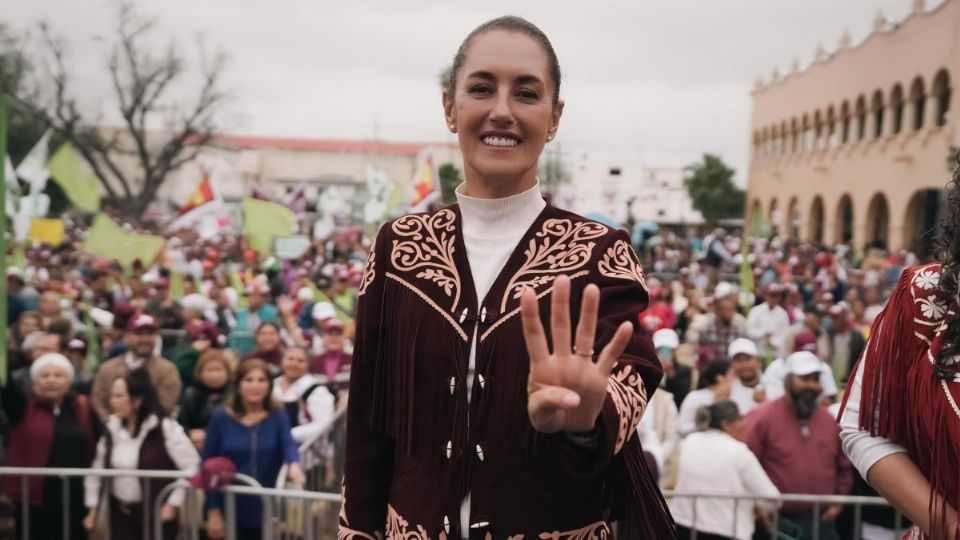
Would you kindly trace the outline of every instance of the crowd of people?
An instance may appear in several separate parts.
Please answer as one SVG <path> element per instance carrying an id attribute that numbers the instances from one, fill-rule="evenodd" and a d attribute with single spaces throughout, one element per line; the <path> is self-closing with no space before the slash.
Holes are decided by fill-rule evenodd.
<path id="1" fill-rule="evenodd" d="M 877 244 L 858 254 L 843 246 L 827 248 L 777 239 L 752 241 L 746 247 L 720 230 L 689 243 L 670 233 L 652 238 L 644 246 L 651 303 L 639 320 L 651 333 L 666 375 L 638 427 L 649 459 L 659 467 L 661 486 L 685 493 L 710 493 L 728 498 L 675 498 L 671 507 L 683 539 L 696 530 L 699 538 L 812 538 L 816 528 L 819 538 L 852 538 L 852 509 L 826 504 L 815 517 L 812 504 L 783 504 L 775 532 L 770 518 L 774 504 L 746 499 L 735 502 L 730 496 L 776 497 L 782 494 L 833 495 L 876 495 L 843 454 L 836 417 L 852 369 L 866 343 L 873 323 L 903 269 L 917 263 L 917 256 L 907 252 L 889 253 Z M 863 511 L 862 539 L 898 539 L 893 510 L 872 508 Z"/>
<path id="2" fill-rule="evenodd" d="M 196 477 L 197 486 L 206 486 L 209 475 L 247 474 L 269 488 L 285 480 L 303 487 L 306 476 L 300 465 L 299 448 L 322 434 L 346 399 L 358 281 L 365 263 L 368 244 L 359 230 L 345 230 L 318 240 L 297 260 L 279 260 L 245 248 L 242 238 L 198 239 L 190 230 L 167 238 L 165 250 L 156 262 L 125 267 L 82 250 L 80 228 L 71 231 L 72 240 L 57 248 L 39 246 L 26 252 L 26 264 L 7 269 L 8 298 L 7 383 L 3 389 L 1 421 L 5 466 L 183 471 Z M 3 489 L 7 514 L 16 521 L 18 539 L 27 527 L 29 539 L 62 538 L 66 526 L 72 538 L 85 538 L 107 529 L 117 538 L 142 538 L 144 517 L 169 481 L 152 481 L 146 489 L 138 478 L 74 478 L 65 483 L 52 477 L 31 477 L 24 487 L 21 478 L 7 477 Z M 237 497 L 238 538 L 260 538 L 262 514 L 258 497 Z M 205 535 L 222 539 L 225 529 L 222 495 L 210 491 L 205 498 Z M 160 505 L 164 539 L 175 537 L 185 492 L 176 490 Z M 201 463 L 216 463 L 218 457 L 230 460 L 223 470 L 201 471 Z"/>
<path id="3" fill-rule="evenodd" d="M 236 239 L 199 240 L 188 231 L 170 237 L 158 261 L 125 268 L 84 251 L 76 229 L 70 241 L 57 248 L 39 247 L 26 251 L 26 265 L 8 269 L 8 382 L 2 394 L 6 466 L 181 470 L 195 474 L 202 460 L 225 456 L 240 471 L 271 487 L 285 463 L 292 483 L 302 484 L 305 476 L 298 464 L 298 445 L 311 440 L 345 403 L 357 289 L 371 242 L 356 229 L 320 239 L 297 261 L 262 256 Z M 834 416 L 849 374 L 899 273 L 917 259 L 910 253 L 888 253 L 879 245 L 859 254 L 843 246 L 827 248 L 777 239 L 748 242 L 719 230 L 700 239 L 662 232 L 637 246 L 646 267 L 650 304 L 636 321 L 650 331 L 666 375 L 649 405 L 638 430 L 650 462 L 658 468 L 662 487 L 691 492 L 722 490 L 727 495 L 868 494 L 869 488 L 842 455 Z M 107 487 L 96 476 L 70 482 L 33 477 L 25 494 L 19 478 L 8 479 L 4 488 L 20 527 L 28 526 L 32 539 L 61 537 L 63 489 L 69 489 L 71 539 L 106 525 L 113 531 L 139 531 L 145 504 L 153 504 L 163 482 L 154 482 L 148 494 L 135 479 L 116 479 Z M 728 500 L 676 498 L 671 507 L 681 531 L 697 530 L 700 538 L 769 538 L 771 505 Z M 843 537 L 844 508 L 828 506 L 813 520 L 810 505 L 794 504 L 780 508 L 779 531 L 801 539 L 820 526 L 820 538 Z M 259 538 L 260 516 L 257 499 L 240 499 L 237 526 L 241 537 Z M 865 538 L 892 538 L 892 517 L 880 510 L 865 510 Z M 213 493 L 206 498 L 206 532 L 212 539 L 224 535 L 222 499 Z M 172 537 L 183 495 L 175 491 L 162 507 L 165 537 Z M 20 521 L 22 506 L 29 507 L 27 522 Z"/>

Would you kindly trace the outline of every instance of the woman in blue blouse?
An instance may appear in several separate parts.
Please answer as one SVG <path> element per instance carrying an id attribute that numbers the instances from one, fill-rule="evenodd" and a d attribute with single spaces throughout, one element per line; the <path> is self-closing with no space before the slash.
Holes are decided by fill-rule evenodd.
<path id="1" fill-rule="evenodd" d="M 298 449 L 292 438 L 289 419 L 284 409 L 272 399 L 272 382 L 267 364 L 259 360 L 248 360 L 241 363 L 236 376 L 236 392 L 225 408 L 217 410 L 212 416 L 208 427 L 203 452 L 203 460 L 219 456 L 233 460 L 238 472 L 251 476 L 266 487 L 273 487 L 283 463 L 290 464 L 289 477 L 292 482 L 303 486 L 305 479 L 298 462 Z M 262 511 L 259 497 L 237 496 L 237 539 L 261 539 Z M 207 533 L 210 538 L 218 539 L 224 537 L 223 497 L 222 493 L 212 492 L 207 495 Z"/>

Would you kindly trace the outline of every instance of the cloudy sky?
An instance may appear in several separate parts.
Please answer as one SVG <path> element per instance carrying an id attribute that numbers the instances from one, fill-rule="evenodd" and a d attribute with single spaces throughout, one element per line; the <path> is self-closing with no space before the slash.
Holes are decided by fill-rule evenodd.
<path id="1" fill-rule="evenodd" d="M 748 157 L 750 91 L 757 77 L 768 77 L 775 67 L 784 73 L 795 58 L 809 63 L 818 43 L 833 50 L 845 28 L 851 30 L 855 44 L 866 35 L 878 10 L 895 21 L 905 17 L 914 0 L 579 0 L 559 2 L 551 0 L 465 2 L 456 0 L 349 0 L 166 0 L 137 2 L 144 13 L 158 16 L 157 50 L 172 39 L 192 58 L 198 36 L 229 54 L 226 85 L 234 97 L 224 121 L 229 131 L 246 134 L 299 137 L 435 141 L 453 141 L 442 121 L 438 77 L 464 36 L 476 25 L 500 14 L 519 14 L 538 24 L 554 42 L 564 74 L 562 94 L 567 104 L 557 141 L 569 159 L 588 159 L 610 165 L 683 166 L 705 152 L 718 153 L 736 168 L 742 184 Z M 109 86 L 104 66 L 117 4 L 114 0 L 0 0 L 4 21 L 16 29 L 28 29 L 44 18 L 67 40 L 78 97 L 92 110 L 108 102 Z M 926 0 L 931 7 L 942 0 Z"/>

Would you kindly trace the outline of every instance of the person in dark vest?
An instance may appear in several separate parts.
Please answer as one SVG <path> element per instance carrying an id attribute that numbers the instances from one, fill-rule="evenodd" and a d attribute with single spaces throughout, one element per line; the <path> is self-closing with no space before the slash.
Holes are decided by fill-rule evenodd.
<path id="1" fill-rule="evenodd" d="M 733 258 L 727 250 L 725 244 L 727 234 L 725 230 L 721 228 L 717 228 L 713 233 L 704 240 L 704 248 L 705 252 L 702 261 L 707 268 L 709 278 L 708 291 L 712 291 L 716 286 L 719 281 L 719 272 L 724 263 L 733 264 Z"/>
<path id="2" fill-rule="evenodd" d="M 275 379 L 273 387 L 273 398 L 283 404 L 289 415 L 292 428 L 291 434 L 294 441 L 302 443 L 321 430 L 334 415 L 335 401 L 332 393 L 309 371 L 308 354 L 304 347 L 291 347 L 285 351 L 281 365 L 282 374 Z"/>
<path id="3" fill-rule="evenodd" d="M 178 421 L 184 428 L 198 450 L 202 450 L 206 435 L 206 428 L 214 411 L 226 404 L 232 389 L 231 383 L 233 369 L 224 352 L 219 349 L 209 349 L 200 356 L 194 371 L 192 384 L 185 389 L 181 399 L 178 414 Z"/>
<path id="4" fill-rule="evenodd" d="M 93 458 L 95 442 L 101 427 L 90 401 L 86 396 L 71 393 L 70 388 L 74 374 L 73 366 L 67 358 L 58 353 L 47 353 L 37 358 L 29 368 L 33 385 L 31 394 L 26 395 L 19 384 L 9 381 L 2 393 L 4 407 L 10 419 L 9 447 L 6 466 L 13 467 L 87 468 Z M 67 528 L 71 539 L 86 539 L 83 526 L 82 479 L 78 477 L 68 480 L 69 500 L 64 496 L 64 481 L 57 477 L 30 476 L 26 483 L 28 493 L 23 492 L 22 477 L 8 476 L 4 478 L 4 492 L 17 507 L 15 514 L 18 520 L 17 538 L 29 538 L 35 540 L 51 540 L 65 537 L 64 512 L 62 506 L 65 500 L 69 501 Z M 29 506 L 26 523 L 22 521 L 23 505 Z M 27 537 L 22 534 L 25 525 L 29 529 Z"/>
<path id="5" fill-rule="evenodd" d="M 111 385 L 109 401 L 111 412 L 106 424 L 106 429 L 97 446 L 93 468 L 152 470 L 180 470 L 192 474 L 198 469 L 200 460 L 197 451 L 182 427 L 161 409 L 149 375 L 142 367 L 129 372 L 126 376 L 116 378 Z M 144 538 L 145 504 L 153 509 L 159 493 L 170 481 L 152 481 L 147 484 L 148 493 L 144 494 L 142 481 L 135 477 L 118 477 L 112 480 L 108 501 L 102 501 L 101 478 L 92 476 L 85 479 L 85 504 L 89 510 L 83 524 L 89 531 L 94 528 L 98 511 L 104 503 L 109 504 L 109 529 L 113 538 Z M 171 539 L 175 537 L 177 508 L 182 504 L 185 494 L 182 490 L 175 490 L 162 506 L 161 517 L 164 522 L 163 539 Z"/>

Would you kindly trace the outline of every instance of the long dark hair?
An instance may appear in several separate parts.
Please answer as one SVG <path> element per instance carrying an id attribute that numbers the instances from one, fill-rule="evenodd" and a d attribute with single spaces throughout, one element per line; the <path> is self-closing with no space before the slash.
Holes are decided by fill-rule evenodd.
<path id="1" fill-rule="evenodd" d="M 474 38 L 491 31 L 498 31 L 514 32 L 526 35 L 539 43 L 543 48 L 548 58 L 548 67 L 555 86 L 552 98 L 555 105 L 559 102 L 561 79 L 561 72 L 557 56 L 551 43 L 543 31 L 532 23 L 520 17 L 514 16 L 503 16 L 488 21 L 475 28 L 462 42 L 454 58 L 447 83 L 447 90 L 451 96 L 455 93 L 456 81 L 459 71 L 466 59 L 467 52 Z"/>
<path id="2" fill-rule="evenodd" d="M 132 370 L 123 378 L 127 386 L 127 390 L 132 404 L 135 398 L 139 398 L 142 400 L 136 415 L 131 437 L 137 437 L 143 423 L 151 414 L 156 415 L 158 419 L 165 416 L 169 413 L 163 410 L 159 403 L 157 395 L 149 374 L 145 368 L 142 367 L 137 369 Z"/>
<path id="3" fill-rule="evenodd" d="M 719 359 L 710 362 L 700 377 L 699 388 L 702 389 L 715 385 L 719 379 L 729 371 L 731 366 L 731 362 L 727 360 Z"/>
<path id="4" fill-rule="evenodd" d="M 939 220 L 934 246 L 936 258 L 941 264 L 939 288 L 949 299 L 957 299 L 960 295 L 960 284 L 957 279 L 960 275 L 960 168 L 955 167 L 952 179 L 946 189 L 946 199 L 943 211 Z M 935 375 L 944 380 L 952 379 L 959 369 L 955 358 L 960 352 L 960 317 L 954 317 L 949 323 L 945 331 L 943 344 L 937 352 L 933 367 Z M 956 158 L 960 164 L 960 153 Z"/>

